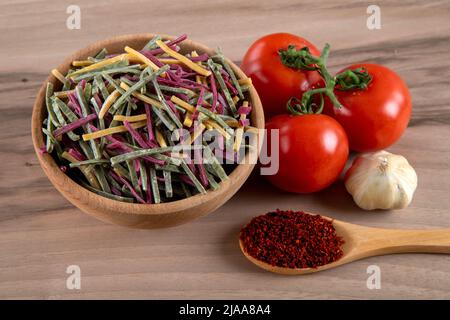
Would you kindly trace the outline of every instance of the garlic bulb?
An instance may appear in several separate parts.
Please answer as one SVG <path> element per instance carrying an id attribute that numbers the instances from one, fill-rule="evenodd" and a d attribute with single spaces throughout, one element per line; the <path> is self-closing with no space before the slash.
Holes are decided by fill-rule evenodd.
<path id="1" fill-rule="evenodd" d="M 415 171 L 405 157 L 384 151 L 378 151 L 378 152 L 360 155 L 354 161 L 345 178 L 345 185 L 348 192 L 352 195 L 355 202 L 358 206 L 366 210 L 381 209 L 399 209 L 407 207 L 411 201 L 415 190 L 417 186 L 417 176 Z"/>

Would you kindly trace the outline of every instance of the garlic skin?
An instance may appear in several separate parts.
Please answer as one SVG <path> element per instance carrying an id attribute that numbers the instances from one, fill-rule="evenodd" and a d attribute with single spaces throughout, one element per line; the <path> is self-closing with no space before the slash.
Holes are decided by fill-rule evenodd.
<path id="1" fill-rule="evenodd" d="M 351 167 L 346 174 L 345 181 L 345 185 L 348 192 L 352 195 L 355 202 L 359 207 L 365 210 L 384 209 L 399 209 L 407 207 L 410 203 L 417 186 L 417 174 L 404 156 L 392 154 L 386 151 L 377 151 L 379 152 L 365 154 L 358 156 L 354 161 Z"/>

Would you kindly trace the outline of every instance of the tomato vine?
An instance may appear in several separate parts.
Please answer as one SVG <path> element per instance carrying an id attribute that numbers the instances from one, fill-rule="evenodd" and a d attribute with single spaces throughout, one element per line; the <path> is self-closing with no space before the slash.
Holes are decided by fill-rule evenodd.
<path id="1" fill-rule="evenodd" d="M 327 96 L 336 108 L 341 108 L 342 106 L 334 94 L 335 89 L 344 91 L 349 90 L 365 90 L 372 79 L 370 74 L 363 68 L 358 68 L 351 70 L 347 70 L 338 74 L 334 78 L 329 72 L 327 66 L 327 61 L 330 51 L 330 45 L 326 44 L 320 56 L 316 57 L 312 55 L 308 47 L 296 49 L 294 45 L 289 45 L 287 49 L 280 49 L 278 53 L 283 64 L 291 68 L 303 70 L 315 70 L 319 72 L 325 83 L 324 87 L 311 89 L 305 92 L 301 99 L 293 97 L 288 101 L 287 106 L 288 111 L 295 115 L 310 114 L 319 114 L 323 111 L 324 101 L 323 95 Z M 316 95 L 320 95 L 320 103 L 317 103 L 317 99 L 313 99 Z"/>

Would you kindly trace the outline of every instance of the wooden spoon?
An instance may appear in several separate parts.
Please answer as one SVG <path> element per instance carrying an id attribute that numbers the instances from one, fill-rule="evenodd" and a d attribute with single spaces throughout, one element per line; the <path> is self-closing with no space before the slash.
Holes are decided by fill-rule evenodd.
<path id="1" fill-rule="evenodd" d="M 247 259 L 258 266 L 268 271 L 281 274 L 290 275 L 298 275 L 311 273 L 329 269 L 364 258 L 388 254 L 399 253 L 439 253 L 450 254 L 450 229 L 414 230 L 387 229 L 366 227 L 360 225 L 352 224 L 322 216 L 324 218 L 332 220 L 338 235 L 344 239 L 345 243 L 343 247 L 343 256 L 337 261 L 315 268 L 287 268 L 274 266 L 256 259 L 248 254 L 244 249 L 242 241 L 239 241 L 241 250 Z"/>

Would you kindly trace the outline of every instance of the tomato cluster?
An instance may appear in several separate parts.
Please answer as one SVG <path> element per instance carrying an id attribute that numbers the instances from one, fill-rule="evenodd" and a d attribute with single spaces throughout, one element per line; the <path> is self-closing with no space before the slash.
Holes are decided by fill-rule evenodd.
<path id="1" fill-rule="evenodd" d="M 332 77 L 325 68 L 326 52 L 321 52 L 307 40 L 287 33 L 279 33 L 266 36 L 258 40 L 248 49 L 241 66 L 242 70 L 250 77 L 260 96 L 264 109 L 267 131 L 279 129 L 279 169 L 277 173 L 267 177 L 272 184 L 288 192 L 307 193 L 322 190 L 331 184 L 338 178 L 344 167 L 350 150 L 361 152 L 375 151 L 388 147 L 397 141 L 406 129 L 411 116 L 411 99 L 407 86 L 395 72 L 381 65 L 365 63 L 352 65 L 342 70 Z M 288 108 L 293 100 L 299 102 L 294 108 Z M 267 134 L 268 143 L 274 143 Z"/>

